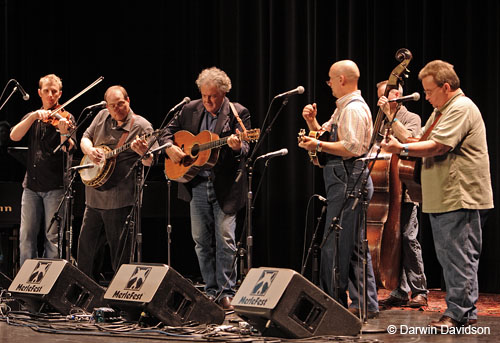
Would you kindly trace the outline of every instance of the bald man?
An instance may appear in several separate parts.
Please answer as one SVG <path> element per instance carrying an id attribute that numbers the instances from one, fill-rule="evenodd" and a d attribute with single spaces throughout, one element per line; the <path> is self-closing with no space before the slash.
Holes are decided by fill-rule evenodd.
<path id="1" fill-rule="evenodd" d="M 327 162 L 323 170 L 323 174 L 328 202 L 323 248 L 321 252 L 320 285 L 327 294 L 335 298 L 335 286 L 333 268 L 335 264 L 335 235 L 331 230 L 332 218 L 340 218 L 338 223 L 341 228 L 339 242 L 339 278 L 338 282 L 339 292 L 338 300 L 347 308 L 347 288 L 352 302 L 349 309 L 355 316 L 360 314 L 360 296 L 363 292 L 362 285 L 363 266 L 362 261 L 361 240 L 364 236 L 362 198 L 358 206 L 354 206 L 355 198 L 350 197 L 344 207 L 344 199 L 350 194 L 358 195 L 361 185 L 358 180 L 361 173 L 367 173 L 360 158 L 368 152 L 373 129 L 371 112 L 358 89 L 359 69 L 353 61 L 343 60 L 333 64 L 329 71 L 329 79 L 326 83 L 331 88 L 332 94 L 337 99 L 335 112 L 325 124 L 320 125 L 316 119 L 317 111 L 316 103 L 305 105 L 302 114 L 310 130 L 315 131 L 324 130 L 330 133 L 329 141 L 321 141 L 311 137 L 304 137 L 298 145 L 306 150 L 325 153 Z M 370 254 L 368 253 L 367 273 L 367 290 L 368 318 L 375 318 L 378 314 L 377 294 Z M 373 184 L 368 177 L 366 198 L 368 202 L 373 193 Z"/>

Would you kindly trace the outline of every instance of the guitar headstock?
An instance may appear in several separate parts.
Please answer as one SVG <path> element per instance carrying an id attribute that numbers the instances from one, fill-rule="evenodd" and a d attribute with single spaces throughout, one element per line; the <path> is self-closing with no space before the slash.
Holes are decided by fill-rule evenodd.
<path id="1" fill-rule="evenodd" d="M 260 129 L 258 128 L 255 129 L 247 130 L 241 134 L 241 135 L 240 139 L 251 142 L 254 142 L 258 140 L 260 136 Z"/>

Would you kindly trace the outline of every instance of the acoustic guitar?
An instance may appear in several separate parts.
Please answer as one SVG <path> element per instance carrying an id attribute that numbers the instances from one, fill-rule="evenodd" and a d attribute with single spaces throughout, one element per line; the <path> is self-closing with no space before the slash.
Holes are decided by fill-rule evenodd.
<path id="1" fill-rule="evenodd" d="M 105 157 L 99 164 L 95 164 L 88 155 L 84 155 L 80 163 L 80 166 L 89 166 L 88 168 L 80 169 L 79 172 L 83 183 L 87 186 L 95 188 L 102 186 L 109 180 L 114 170 L 116 163 L 116 158 L 118 154 L 130 148 L 132 143 L 131 141 L 113 150 L 105 145 L 95 147 L 104 151 Z M 153 136 L 160 134 L 161 130 L 156 130 L 154 131 L 140 136 L 140 139 L 147 139 Z"/>
<path id="2" fill-rule="evenodd" d="M 195 136 L 188 131 L 182 130 L 174 133 L 174 144 L 182 149 L 186 155 L 180 163 L 175 163 L 169 158 L 165 158 L 165 174 L 170 179 L 182 183 L 188 182 L 194 178 L 203 167 L 210 168 L 214 166 L 218 160 L 219 148 L 227 144 L 228 137 L 221 138 L 216 134 L 206 130 L 201 132 Z M 260 133 L 260 129 L 251 129 L 238 135 L 240 140 L 245 141 L 255 141 L 259 139 Z"/>
<path id="3" fill-rule="evenodd" d="M 308 151 L 308 153 L 310 160 L 313 164 L 322 168 L 326 165 L 326 153 L 314 151 Z M 321 129 L 320 131 L 310 131 L 308 137 L 310 137 L 318 140 L 325 141 L 325 142 L 329 140 L 330 133 Z M 300 129 L 298 136 L 298 140 L 299 142 L 303 141 L 303 137 L 305 136 L 305 129 Z"/>

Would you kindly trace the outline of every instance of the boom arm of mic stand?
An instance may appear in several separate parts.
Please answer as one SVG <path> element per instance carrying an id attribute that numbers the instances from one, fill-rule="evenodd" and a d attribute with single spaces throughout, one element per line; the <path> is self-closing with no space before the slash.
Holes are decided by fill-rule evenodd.
<path id="1" fill-rule="evenodd" d="M 9 95 L 6 99 L 2 104 L 0 107 L 0 112 L 12 96 L 16 91 L 16 87 L 15 86 Z M 7 83 L 6 88 L 8 84 L 9 83 L 13 80 L 11 80 Z"/>
<path id="2" fill-rule="evenodd" d="M 72 137 L 86 120 L 90 118 L 93 111 L 89 111 L 88 113 L 83 119 L 80 123 L 76 123 L 76 125 L 73 130 L 70 131 L 69 136 L 65 137 L 65 139 L 53 150 L 53 154 L 55 154 L 61 149 L 63 145 L 65 145 L 68 140 L 72 138 Z M 83 109 L 79 116 L 79 118 L 81 117 L 85 110 L 86 109 Z"/>

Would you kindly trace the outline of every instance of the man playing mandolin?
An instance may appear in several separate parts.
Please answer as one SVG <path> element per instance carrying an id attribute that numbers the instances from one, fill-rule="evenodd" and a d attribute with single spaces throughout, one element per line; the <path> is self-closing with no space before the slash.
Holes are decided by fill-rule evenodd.
<path id="1" fill-rule="evenodd" d="M 53 73 L 40 78 L 38 93 L 42 101 L 42 108 L 27 114 L 21 120 L 11 131 L 10 136 L 13 141 L 18 141 L 28 134 L 28 147 L 27 170 L 23 184 L 23 192 L 21 206 L 20 244 L 20 261 L 21 267 L 25 260 L 38 257 L 37 238 L 42 218 L 45 218 L 44 229 L 44 250 L 43 257 L 52 258 L 58 258 L 58 226 L 50 223 L 64 194 L 63 184 L 64 158 L 63 150 L 53 154 L 53 150 L 69 136 L 70 121 L 74 118 L 66 111 L 67 118 L 55 121 L 52 114 L 59 106 L 59 100 L 62 94 L 62 80 Z M 76 142 L 71 137 L 67 142 L 68 146 L 62 148 L 72 150 Z"/>
<path id="2" fill-rule="evenodd" d="M 335 298 L 335 287 L 339 288 L 339 301 L 347 308 L 347 291 L 349 283 L 349 296 L 352 301 L 349 310 L 358 316 L 363 292 L 358 292 L 358 285 L 362 285 L 361 241 L 364 227 L 360 218 L 363 213 L 361 202 L 355 206 L 354 198 L 350 198 L 343 210 L 344 200 L 353 190 L 356 195 L 361 185 L 356 182 L 363 171 L 363 162 L 356 159 L 368 152 L 373 129 L 371 112 L 358 89 L 359 69 L 353 61 L 343 60 L 333 64 L 329 71 L 329 79 L 326 83 L 331 88 L 332 94 L 337 99 L 335 111 L 329 120 L 321 126 L 316 119 L 317 107 L 315 103 L 306 105 L 303 110 L 302 115 L 311 131 L 325 130 L 330 132 L 329 142 L 323 142 L 305 135 L 300 141 L 298 146 L 307 150 L 326 153 L 326 164 L 323 169 L 323 174 L 328 202 L 323 247 L 321 251 L 320 282 L 324 292 Z M 378 315 L 377 293 L 370 253 L 367 251 L 367 317 L 372 318 Z M 341 227 L 339 239 L 339 280 L 334 282 L 335 247 L 334 240 L 335 234 L 329 230 L 334 217 L 340 218 L 338 223 Z M 366 187 L 368 202 L 373 194 L 373 184 L 369 177 Z"/>
<path id="3" fill-rule="evenodd" d="M 100 268 L 101 249 L 108 243 L 110 250 L 112 266 L 116 272 L 121 264 L 130 262 L 130 238 L 126 229 L 124 229 L 126 220 L 135 202 L 136 178 L 137 172 L 129 172 L 139 156 L 144 154 L 148 149 L 148 144 L 146 140 L 137 136 L 153 132 L 151 124 L 143 117 L 134 113 L 130 106 L 130 100 L 126 90 L 120 86 L 111 86 L 105 93 L 104 98 L 107 108 L 99 112 L 84 133 L 80 145 L 83 152 L 96 166 L 90 170 L 103 168 L 103 172 L 111 173 L 106 182 L 98 187 L 86 185 L 85 193 L 86 197 L 86 205 L 78 245 L 77 261 L 79 269 L 89 276 L 96 279 Z M 107 159 L 103 146 L 109 149 L 115 149 L 130 143 L 131 149 L 125 150 L 118 155 Z M 142 160 L 142 165 L 151 165 L 153 156 Z M 109 163 L 114 163 L 114 169 L 109 170 L 105 167 Z"/>
<path id="4" fill-rule="evenodd" d="M 244 172 L 245 157 L 249 150 L 249 145 L 240 134 L 250 127 L 250 112 L 239 103 L 231 103 L 225 95 L 231 90 L 231 81 L 224 71 L 213 67 L 201 71 L 196 82 L 202 98 L 188 103 L 167 128 L 165 136 L 161 140 L 161 144 L 173 141 L 173 146 L 166 149 L 167 157 L 176 165 L 181 166 L 196 161 L 197 156 L 192 156 L 192 149 L 185 150 L 186 145 L 178 143 L 177 138 L 184 130 L 192 134 L 206 133 L 210 132 L 227 139 L 227 144 L 211 151 L 217 162 L 212 167 L 208 164 L 198 170 L 196 176 L 188 182 L 179 184 L 178 193 L 179 198 L 190 202 L 191 223 L 192 233 L 207 296 L 217 300 L 225 310 L 232 310 L 231 300 L 235 293 L 236 267 L 233 261 L 236 251 L 235 238 L 236 214 L 245 204 L 246 179 Z"/>

